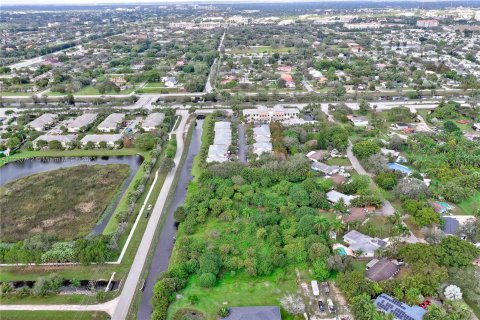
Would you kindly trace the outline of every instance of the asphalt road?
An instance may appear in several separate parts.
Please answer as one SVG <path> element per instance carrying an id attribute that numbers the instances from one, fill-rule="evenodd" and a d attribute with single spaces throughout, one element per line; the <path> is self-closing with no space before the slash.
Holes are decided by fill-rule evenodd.
<path id="1" fill-rule="evenodd" d="M 192 179 L 191 171 L 195 155 L 199 152 L 201 144 L 202 128 L 203 120 L 197 120 L 196 126 L 188 151 L 187 157 L 184 164 L 180 178 L 176 187 L 172 203 L 168 211 L 165 223 L 162 229 L 149 270 L 148 276 L 146 280 L 145 287 L 139 307 L 137 315 L 137 320 L 146 320 L 150 319 L 152 308 L 150 301 L 153 294 L 153 288 L 158 277 L 162 273 L 167 271 L 171 255 L 175 241 L 174 237 L 176 232 L 173 215 L 176 209 L 183 204 L 186 196 L 188 185 Z"/>
<path id="2" fill-rule="evenodd" d="M 175 164 L 175 168 L 170 171 L 165 180 L 157 200 L 151 214 L 140 244 L 136 253 L 133 264 L 123 284 L 122 291 L 118 298 L 118 303 L 112 317 L 115 320 L 121 320 L 126 319 L 131 304 L 137 289 L 137 285 L 140 281 L 143 268 L 150 248 L 154 240 L 155 232 L 157 228 L 170 190 L 184 149 L 184 134 L 186 130 L 186 126 L 188 117 L 188 113 L 186 111 L 182 113 L 182 119 L 176 131 L 177 143 L 177 151 L 174 160 Z"/>
<path id="3" fill-rule="evenodd" d="M 247 149 L 246 151 L 247 145 L 246 136 L 244 124 L 239 122 L 238 127 L 238 152 L 239 160 L 243 163 L 247 163 Z"/>

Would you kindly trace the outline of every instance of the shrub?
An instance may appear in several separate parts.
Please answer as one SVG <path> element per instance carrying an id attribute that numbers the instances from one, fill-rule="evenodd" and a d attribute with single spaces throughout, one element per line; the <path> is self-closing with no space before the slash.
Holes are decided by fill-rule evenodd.
<path id="1" fill-rule="evenodd" d="M 199 280 L 200 285 L 205 288 L 209 288 L 214 286 L 216 281 L 216 277 L 214 274 L 210 273 L 205 273 L 200 275 Z"/>
<path id="2" fill-rule="evenodd" d="M 397 177 L 395 173 L 393 172 L 380 172 L 375 178 L 375 182 L 382 188 L 387 190 L 391 190 L 392 189 L 396 186 L 397 182 Z"/>
<path id="3" fill-rule="evenodd" d="M 50 274 L 50 275 L 38 278 L 35 283 L 35 284 L 33 288 L 33 293 L 38 296 L 46 296 L 51 294 L 55 294 L 59 292 L 61 287 L 63 283 L 63 279 L 57 274 Z"/>

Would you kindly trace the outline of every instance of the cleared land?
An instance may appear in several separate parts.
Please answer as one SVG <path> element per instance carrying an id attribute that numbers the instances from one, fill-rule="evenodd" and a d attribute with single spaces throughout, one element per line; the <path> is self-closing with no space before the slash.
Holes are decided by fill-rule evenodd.
<path id="1" fill-rule="evenodd" d="M 61 239 L 69 239 L 88 234 L 98 218 L 108 205 L 121 184 L 128 176 L 130 169 L 129 165 L 117 164 L 108 165 L 83 165 L 40 173 L 25 177 L 9 183 L 0 189 L 0 206 L 2 210 L 0 225 L 2 232 L 1 241 L 10 242 L 23 240 L 41 232 L 51 233 Z"/>

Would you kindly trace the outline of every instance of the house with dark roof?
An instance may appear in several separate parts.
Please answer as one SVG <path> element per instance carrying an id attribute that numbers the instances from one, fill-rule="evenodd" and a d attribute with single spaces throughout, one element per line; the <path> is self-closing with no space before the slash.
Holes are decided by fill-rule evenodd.
<path id="1" fill-rule="evenodd" d="M 392 314 L 395 320 L 422 320 L 422 319 L 426 312 L 426 310 L 418 306 L 410 306 L 402 302 L 401 302 L 386 294 L 383 293 L 377 297 L 374 302 L 378 310 L 386 314 Z"/>
<path id="2" fill-rule="evenodd" d="M 382 281 L 390 279 L 394 277 L 400 270 L 399 266 L 393 262 L 385 258 L 380 260 L 376 259 L 371 260 L 367 265 L 366 276 L 369 279 L 373 281 Z"/>
<path id="3" fill-rule="evenodd" d="M 256 307 L 233 307 L 229 309 L 229 315 L 221 319 L 228 320 L 281 320 L 280 308 L 277 306 L 258 306 Z"/>

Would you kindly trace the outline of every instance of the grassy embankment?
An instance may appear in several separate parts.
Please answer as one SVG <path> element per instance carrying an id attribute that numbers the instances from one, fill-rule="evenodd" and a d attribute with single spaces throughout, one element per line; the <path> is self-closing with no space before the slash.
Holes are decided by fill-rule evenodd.
<path id="1" fill-rule="evenodd" d="M 2 311 L 1 319 L 4 320 L 62 320 L 66 319 L 85 320 L 105 320 L 109 319 L 108 314 L 101 312 L 85 312 L 63 311 Z"/>

